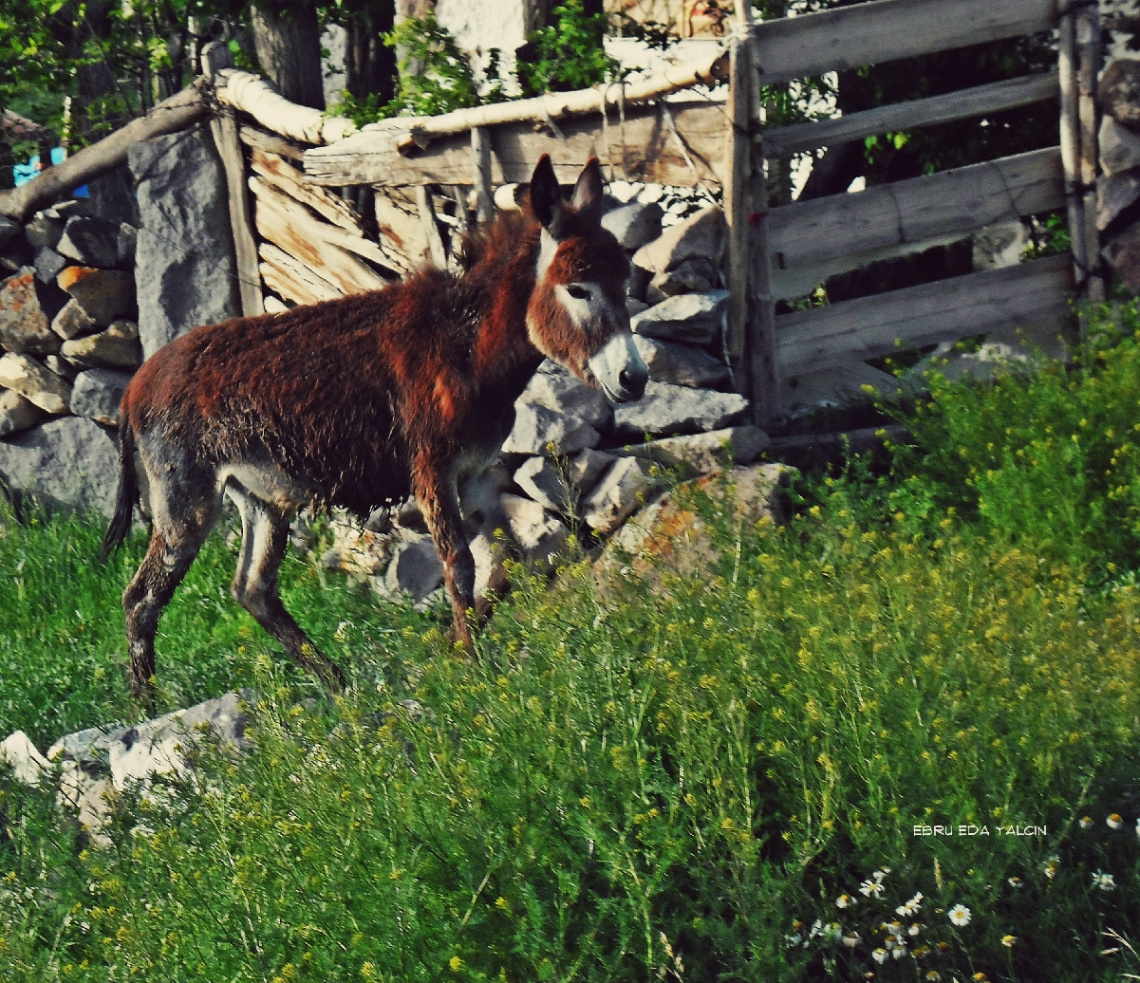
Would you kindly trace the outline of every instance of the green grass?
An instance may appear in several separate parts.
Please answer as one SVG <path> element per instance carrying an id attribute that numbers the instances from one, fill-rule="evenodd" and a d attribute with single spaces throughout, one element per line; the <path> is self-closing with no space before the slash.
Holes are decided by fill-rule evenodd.
<path id="1" fill-rule="evenodd" d="M 212 542 L 164 620 L 158 668 L 172 699 L 199 699 L 247 683 L 258 690 L 248 756 L 208 758 L 194 788 L 176 786 L 173 798 L 122 796 L 110 848 L 93 848 L 57 817 L 50 792 L 0 784 L 0 980 L 753 980 L 864 979 L 1115 980 L 1140 970 L 1140 959 L 1105 934 L 1140 925 L 1140 694 L 1140 592 L 1132 517 L 1131 441 L 1140 394 L 1135 310 L 1101 314 L 1095 339 L 1069 370 L 1055 365 L 984 388 L 935 381 L 933 399 L 908 416 L 918 447 L 805 480 L 793 522 L 736 521 L 713 493 L 689 492 L 688 505 L 708 519 L 719 557 L 701 578 L 661 569 L 655 591 L 630 574 L 600 590 L 585 562 L 565 568 L 555 590 L 524 577 L 480 638 L 474 663 L 447 648 L 444 616 L 398 613 L 298 559 L 285 569 L 286 602 L 357 684 L 344 700 L 322 702 L 227 597 L 233 550 Z M 100 529 L 57 519 L 31 528 L 8 523 L 0 544 L 4 727 L 23 726 L 43 744 L 68 729 L 128 713 L 117 597 L 142 544 L 104 570 L 90 565 Z M 915 835 L 939 825 L 955 835 Z"/>

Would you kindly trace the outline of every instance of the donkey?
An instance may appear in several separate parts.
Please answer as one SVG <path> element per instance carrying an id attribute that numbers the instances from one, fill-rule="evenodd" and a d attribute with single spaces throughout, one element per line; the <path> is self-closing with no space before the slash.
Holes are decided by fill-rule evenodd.
<path id="1" fill-rule="evenodd" d="M 631 264 L 613 235 L 601 227 L 603 192 L 601 169 L 593 157 L 579 175 L 570 204 L 564 203 L 549 156 L 542 156 L 533 172 L 529 210 L 507 214 L 468 241 L 461 276 L 430 268 L 377 291 L 196 328 L 154 353 L 135 375 L 121 398 L 120 479 L 116 509 L 102 546 L 105 558 L 128 534 L 135 504 L 145 497 L 151 522 L 150 544 L 137 573 L 123 594 L 133 696 L 148 699 L 155 670 L 154 643 L 159 617 L 220 514 L 224 494 L 237 503 L 243 538 L 231 594 L 296 661 L 332 692 L 346 685 L 341 669 L 320 652 L 281 603 L 277 580 L 293 515 L 304 505 L 343 507 L 362 517 L 385 502 L 414 495 L 443 563 L 457 641 L 470 648 L 475 566 L 463 529 L 457 487 L 492 464 L 513 423 L 513 404 L 545 355 L 615 402 L 637 401 L 646 389 L 648 371 L 633 342 L 624 298 Z"/>

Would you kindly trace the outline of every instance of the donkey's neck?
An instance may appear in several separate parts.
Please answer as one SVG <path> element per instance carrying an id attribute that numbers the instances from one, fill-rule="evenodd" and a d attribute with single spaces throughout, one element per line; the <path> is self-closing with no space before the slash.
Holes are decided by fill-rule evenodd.
<path id="1" fill-rule="evenodd" d="M 473 352 L 473 375 L 480 389 L 495 389 L 515 399 L 544 358 L 543 354 L 531 343 L 526 325 L 526 316 L 529 299 L 535 287 L 539 244 L 538 227 L 536 222 L 532 227 L 525 227 L 516 233 L 510 255 L 504 256 L 492 247 L 488 256 L 467 274 L 474 288 L 482 294 L 485 312 L 480 322 Z"/>

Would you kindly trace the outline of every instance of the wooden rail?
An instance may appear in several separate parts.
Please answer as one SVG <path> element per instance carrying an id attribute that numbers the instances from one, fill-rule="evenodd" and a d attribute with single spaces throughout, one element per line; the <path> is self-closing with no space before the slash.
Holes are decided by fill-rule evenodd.
<path id="1" fill-rule="evenodd" d="M 782 377 L 792 377 L 891 353 L 901 346 L 915 347 L 958 339 L 991 330 L 1011 330 L 1048 321 L 1059 325 L 1070 317 L 1074 283 L 1069 255 L 1061 255 L 1029 262 L 1016 266 L 975 273 L 901 290 L 784 315 L 777 318 L 779 364 Z"/>

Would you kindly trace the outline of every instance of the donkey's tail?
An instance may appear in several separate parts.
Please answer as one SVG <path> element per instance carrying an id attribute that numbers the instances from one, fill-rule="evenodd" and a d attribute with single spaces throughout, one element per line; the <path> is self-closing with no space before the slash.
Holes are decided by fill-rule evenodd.
<path id="1" fill-rule="evenodd" d="M 120 471 L 117 502 L 114 514 L 102 542 L 101 559 L 106 560 L 108 556 L 119 548 L 128 535 L 132 524 L 134 507 L 139 499 L 139 488 L 134 463 L 135 449 L 133 428 L 125 418 L 120 427 Z"/>

